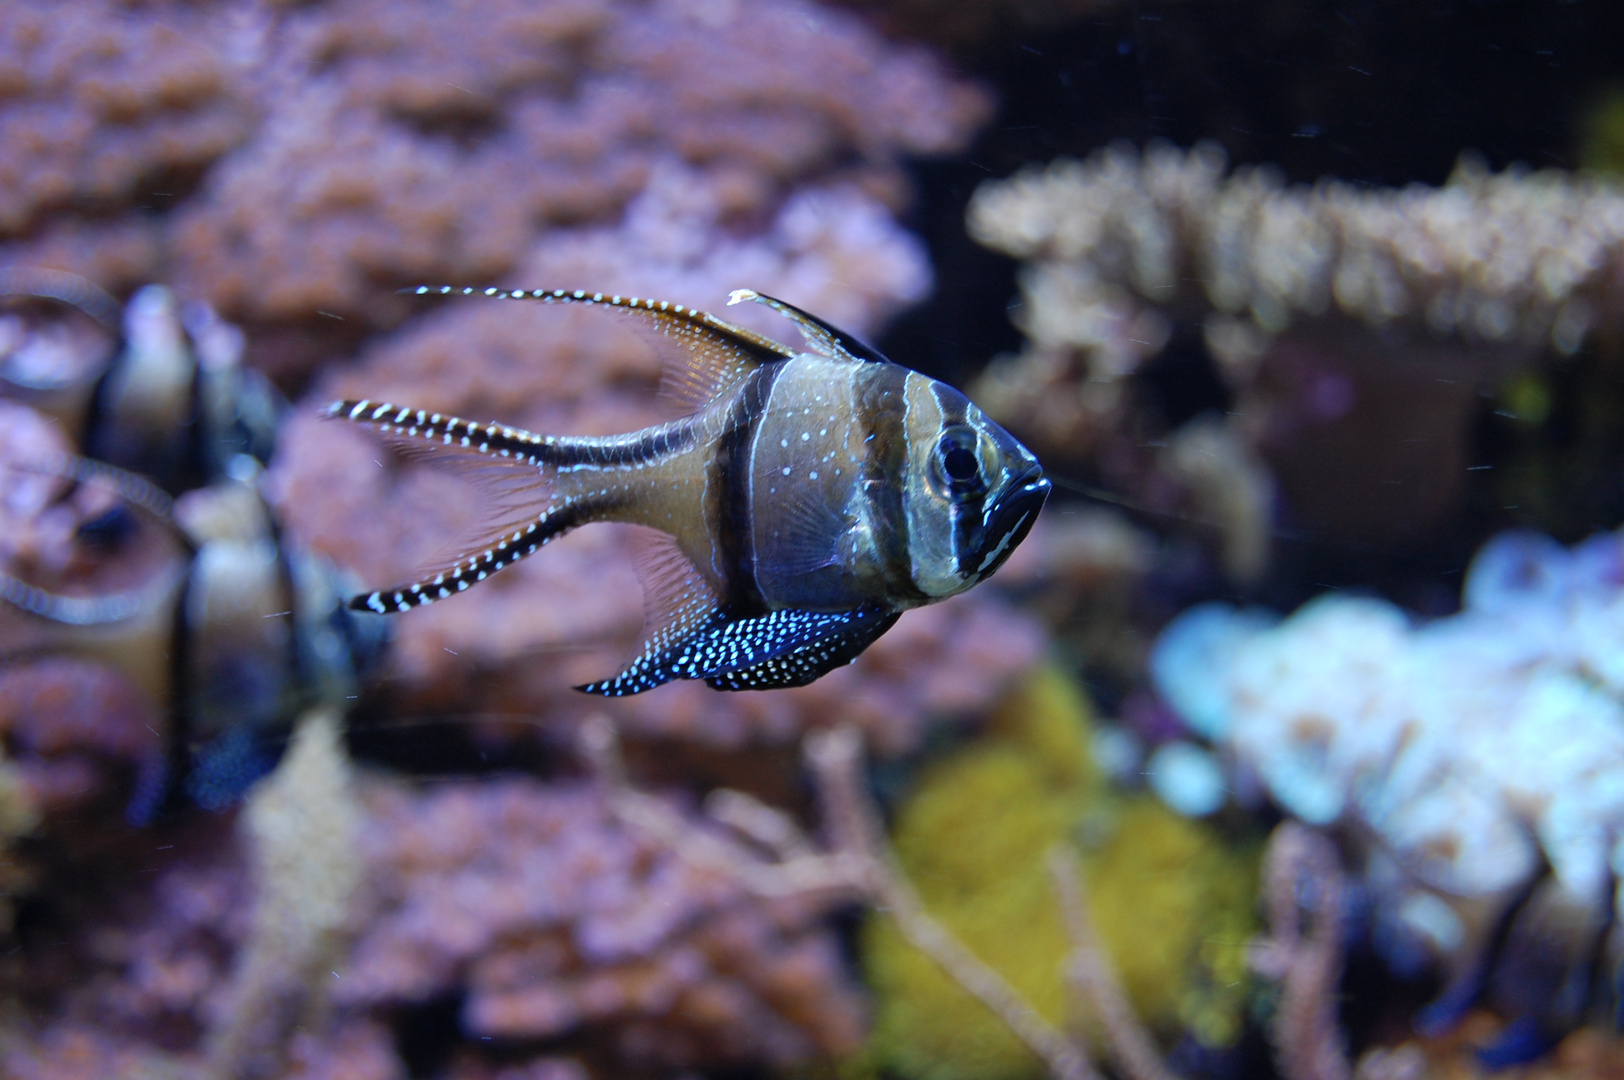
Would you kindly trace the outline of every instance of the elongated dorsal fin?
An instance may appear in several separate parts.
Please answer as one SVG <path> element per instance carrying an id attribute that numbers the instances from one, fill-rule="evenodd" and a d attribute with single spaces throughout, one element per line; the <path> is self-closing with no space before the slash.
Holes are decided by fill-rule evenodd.
<path id="1" fill-rule="evenodd" d="M 137 512 L 155 531 L 146 537 L 160 545 L 146 553 L 164 555 L 148 580 L 135 587 L 92 595 L 70 595 L 37 585 L 0 569 L 0 602 L 45 620 L 67 626 L 96 626 L 123 622 L 167 599 L 177 586 L 193 546 L 174 520 L 172 500 L 166 493 L 141 476 L 93 459 L 67 454 L 48 454 L 35 459 L 7 462 L 1 469 L 52 477 L 75 484 L 105 487 L 123 506 Z"/>
<path id="2" fill-rule="evenodd" d="M 117 300 L 94 282 L 69 272 L 46 268 L 20 267 L 0 270 L 0 296 L 18 296 L 52 300 L 69 306 L 88 316 L 117 338 L 123 335 L 123 312 Z"/>
<path id="3" fill-rule="evenodd" d="M 172 567 L 161 568 L 149 581 L 137 587 L 110 594 L 87 596 L 70 596 L 35 586 L 4 572 L 0 572 L 0 601 L 30 615 L 64 626 L 82 627 L 103 626 L 124 622 L 169 602 L 185 572 L 185 565 L 178 563 Z"/>
<path id="4" fill-rule="evenodd" d="M 729 294 L 728 306 L 747 301 L 762 303 L 795 323 L 811 348 L 817 352 L 832 359 L 841 359 L 859 362 L 888 362 L 885 356 L 856 338 L 813 315 L 786 302 L 749 289 L 736 289 Z"/>
<path id="5" fill-rule="evenodd" d="M 679 409 L 692 412 L 724 392 L 756 367 L 793 358 L 796 350 L 748 329 L 722 320 L 708 313 L 673 302 L 581 290 L 476 288 L 447 286 L 415 286 L 401 291 L 415 295 L 474 296 L 608 307 L 647 319 L 654 328 L 680 346 L 681 354 L 674 366 L 669 366 L 661 390 Z"/>

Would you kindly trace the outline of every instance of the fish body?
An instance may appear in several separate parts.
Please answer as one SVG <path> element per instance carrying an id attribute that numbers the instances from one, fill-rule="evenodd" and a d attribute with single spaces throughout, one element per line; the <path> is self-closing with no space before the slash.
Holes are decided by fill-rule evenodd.
<path id="1" fill-rule="evenodd" d="M 548 436 L 374 401 L 336 401 L 328 415 L 372 426 L 392 437 L 473 463 L 507 462 L 527 480 L 523 516 L 500 524 L 500 534 L 476 552 L 413 584 L 357 596 L 351 606 L 380 613 L 408 610 L 466 589 L 573 528 L 602 520 L 649 526 L 668 539 L 649 552 L 644 575 L 652 628 L 639 655 L 619 676 L 579 688 L 609 697 L 641 692 L 676 678 L 703 679 L 720 690 L 799 686 L 856 657 L 906 610 L 960 593 L 992 574 L 1029 530 L 1051 488 L 1034 456 L 953 388 L 888 361 L 850 337 L 784 302 L 741 289 L 729 299 L 765 302 L 798 324 L 809 348 L 801 352 L 705 313 L 666 302 L 579 292 L 485 290 L 482 295 L 604 306 L 642 317 L 683 346 L 685 361 L 667 383 L 691 410 L 680 419 L 609 438 Z"/>

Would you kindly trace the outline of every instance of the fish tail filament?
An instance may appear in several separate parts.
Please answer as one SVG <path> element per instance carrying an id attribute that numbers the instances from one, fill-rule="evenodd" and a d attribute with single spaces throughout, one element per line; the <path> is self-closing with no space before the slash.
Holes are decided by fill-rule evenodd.
<path id="1" fill-rule="evenodd" d="M 461 591 L 534 552 L 552 540 L 595 516 L 585 500 L 563 500 L 540 513 L 532 522 L 477 553 L 440 570 L 431 577 L 407 584 L 354 596 L 347 602 L 350 609 L 385 614 L 405 611 L 432 603 Z"/>

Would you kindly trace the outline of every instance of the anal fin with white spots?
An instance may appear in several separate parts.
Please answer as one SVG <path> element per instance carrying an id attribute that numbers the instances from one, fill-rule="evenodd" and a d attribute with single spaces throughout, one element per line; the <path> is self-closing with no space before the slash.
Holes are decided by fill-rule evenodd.
<path id="1" fill-rule="evenodd" d="M 820 612 L 786 609 L 741 618 L 719 608 L 705 624 L 676 640 L 652 640 L 643 653 L 615 678 L 576 687 L 586 693 L 617 697 L 640 693 L 677 679 L 702 679 L 714 688 L 724 690 L 770 689 L 803 685 L 852 660 L 894 623 L 899 612 L 880 606 L 867 606 L 847 612 Z"/>

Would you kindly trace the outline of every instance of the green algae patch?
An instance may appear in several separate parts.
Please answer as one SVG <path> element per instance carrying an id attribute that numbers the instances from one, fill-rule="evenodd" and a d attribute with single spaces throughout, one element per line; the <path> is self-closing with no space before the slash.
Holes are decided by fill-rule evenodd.
<path id="1" fill-rule="evenodd" d="M 1094 918 L 1135 1008 L 1152 1029 L 1170 1034 L 1185 1029 L 1213 1045 L 1223 1045 L 1239 1034 L 1244 998 L 1244 944 L 1254 928 L 1257 851 L 1231 849 L 1211 827 L 1181 818 L 1148 796 L 1123 796 L 1110 790 L 1088 755 L 1091 715 L 1085 698 L 1068 677 L 1053 668 L 1038 673 L 1000 708 L 986 735 L 926 768 L 897 816 L 892 840 L 899 861 L 929 911 L 1051 1020 L 1059 1024 L 1068 1005 L 1062 969 L 1067 943 L 1045 858 L 1056 843 L 1073 843 L 1083 859 Z M 862 934 L 863 959 L 876 1004 L 874 1029 L 859 1072 L 883 1071 L 918 1080 L 1009 1080 L 1042 1074 L 1042 1066 L 991 1013 L 903 940 L 883 911 L 869 917 Z"/>
<path id="2" fill-rule="evenodd" d="M 1624 177 L 1624 85 L 1615 84 L 1608 87 L 1593 99 L 1578 120 L 1578 156 L 1582 168 L 1601 175 L 1615 182 Z"/>

